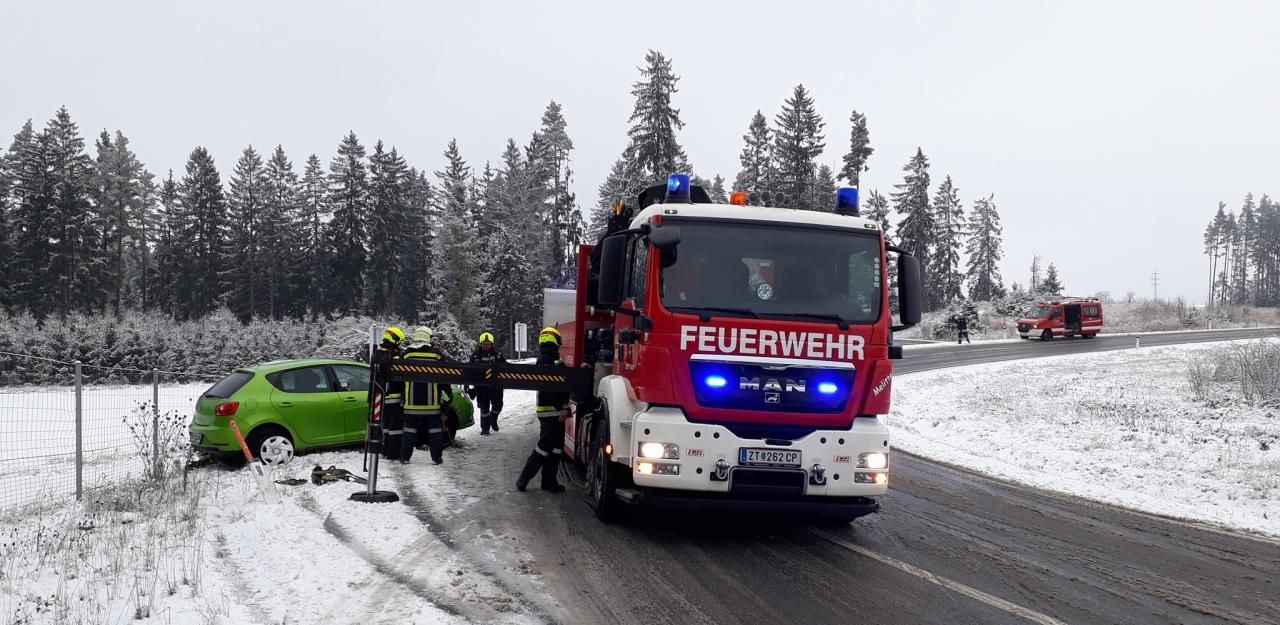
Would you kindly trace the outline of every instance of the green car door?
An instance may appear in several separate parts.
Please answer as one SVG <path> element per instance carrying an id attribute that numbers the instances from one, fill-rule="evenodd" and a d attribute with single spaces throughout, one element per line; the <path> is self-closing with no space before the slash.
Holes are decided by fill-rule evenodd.
<path id="1" fill-rule="evenodd" d="M 336 377 L 340 397 L 344 408 L 345 422 L 345 437 L 348 442 L 358 442 L 364 440 L 368 416 L 368 401 L 367 396 L 370 372 L 367 366 L 354 365 L 332 365 L 331 369 Z"/>
<path id="2" fill-rule="evenodd" d="M 342 398 L 335 390 L 326 365 L 318 365 L 276 372 L 266 376 L 272 387 L 271 402 L 275 411 L 301 441 L 300 447 L 322 446 L 342 443 L 346 434 L 346 420 Z"/>

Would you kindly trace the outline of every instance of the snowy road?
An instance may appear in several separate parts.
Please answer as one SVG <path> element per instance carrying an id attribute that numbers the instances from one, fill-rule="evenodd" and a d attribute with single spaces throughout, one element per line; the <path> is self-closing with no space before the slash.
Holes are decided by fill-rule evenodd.
<path id="1" fill-rule="evenodd" d="M 753 522 L 733 518 L 641 515 L 622 525 L 600 525 L 578 489 L 561 496 L 515 492 L 511 484 L 534 439 L 529 418 L 511 410 L 505 430 L 493 437 L 468 436 L 469 450 L 456 450 L 442 472 L 415 464 L 397 475 L 412 509 L 482 569 L 529 614 L 549 622 L 576 623 L 1085 623 L 1275 623 L 1280 621 L 1280 544 L 1137 514 L 1004 483 L 899 453 L 895 460 L 894 483 L 881 513 L 838 528 L 813 528 Z M 1133 347 L 1133 337 L 934 348 L 911 353 L 897 367 L 898 374 L 983 362 Z M 1144 345 L 1236 339 L 1278 334 L 1271 330 L 1156 335 L 1143 338 Z M 419 493 L 446 486 L 455 489 L 445 505 L 427 506 Z"/>

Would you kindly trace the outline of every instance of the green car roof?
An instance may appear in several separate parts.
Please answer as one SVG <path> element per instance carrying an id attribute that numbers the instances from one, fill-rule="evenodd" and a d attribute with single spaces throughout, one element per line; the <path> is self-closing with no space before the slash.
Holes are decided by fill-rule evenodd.
<path id="1" fill-rule="evenodd" d="M 265 374 L 283 370 L 307 366 L 326 365 L 343 365 L 368 366 L 367 363 L 351 360 L 329 359 L 300 359 L 296 360 L 286 360 L 272 361 L 252 366 L 236 368 L 237 371 L 242 371 Z"/>

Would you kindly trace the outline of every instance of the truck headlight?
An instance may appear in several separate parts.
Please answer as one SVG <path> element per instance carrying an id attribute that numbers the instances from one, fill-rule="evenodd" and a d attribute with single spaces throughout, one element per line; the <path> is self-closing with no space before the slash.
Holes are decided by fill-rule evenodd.
<path id="1" fill-rule="evenodd" d="M 680 453 L 678 445 L 668 443 L 648 442 L 641 442 L 639 448 L 639 457 L 649 459 L 660 459 L 675 460 L 680 458 Z"/>
<path id="2" fill-rule="evenodd" d="M 857 465 L 857 468 L 872 469 L 883 469 L 887 467 L 888 459 L 887 454 L 880 452 L 859 453 Z"/>

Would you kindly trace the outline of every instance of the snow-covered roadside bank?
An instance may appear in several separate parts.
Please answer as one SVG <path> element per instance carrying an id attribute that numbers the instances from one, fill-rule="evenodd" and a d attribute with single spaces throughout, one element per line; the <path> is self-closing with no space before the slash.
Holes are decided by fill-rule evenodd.
<path id="1" fill-rule="evenodd" d="M 1020 483 L 1157 514 L 1212 523 L 1241 530 L 1280 535 L 1280 411 L 1225 401 L 1210 405 L 1195 401 L 1188 377 L 1188 362 L 1197 352 L 1222 348 L 1223 342 L 1053 357 L 969 366 L 901 376 L 894 379 L 894 405 L 889 419 L 895 448 Z"/>
<path id="2" fill-rule="evenodd" d="M 461 432 L 461 446 L 446 451 L 446 464 L 437 467 L 420 451 L 410 465 L 384 464 L 379 487 L 400 492 L 403 503 L 370 505 L 348 501 L 348 495 L 364 487 L 353 483 L 278 485 L 283 504 L 266 505 L 249 473 L 209 465 L 189 472 L 185 485 L 181 474 L 159 491 L 105 491 L 90 502 L 41 507 L 35 515 L 13 510 L 0 523 L 5 529 L 0 540 L 0 623 L 125 622 L 179 624 L 262 624 L 291 623 L 459 625 L 472 622 L 520 625 L 552 621 L 526 598 L 537 584 L 514 538 L 489 533 L 457 539 L 444 524 L 470 507 L 472 472 L 489 464 L 498 447 L 531 445 L 532 394 L 510 392 L 502 434 L 481 438 L 476 427 Z M 362 453 L 358 449 L 303 455 L 275 473 L 274 479 L 309 478 L 311 467 L 335 465 L 361 475 Z M 509 580 L 528 578 L 518 587 Z"/>

